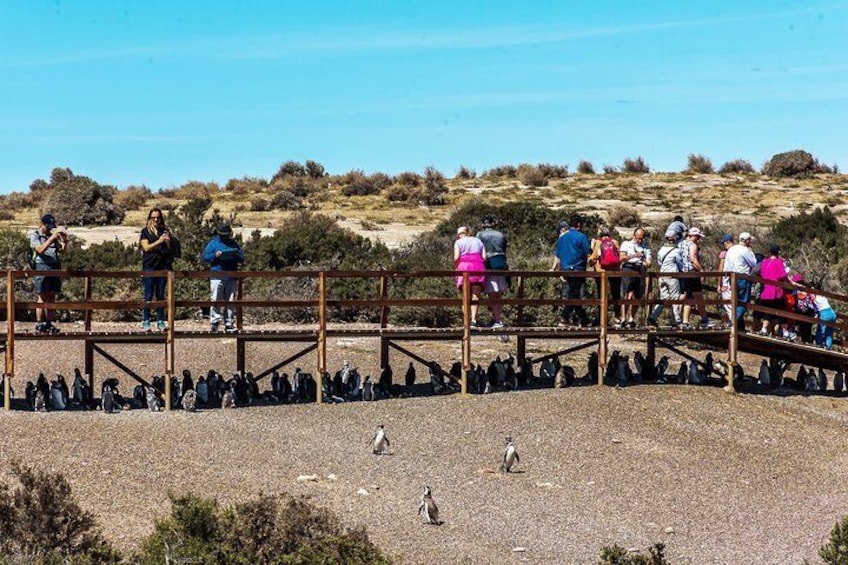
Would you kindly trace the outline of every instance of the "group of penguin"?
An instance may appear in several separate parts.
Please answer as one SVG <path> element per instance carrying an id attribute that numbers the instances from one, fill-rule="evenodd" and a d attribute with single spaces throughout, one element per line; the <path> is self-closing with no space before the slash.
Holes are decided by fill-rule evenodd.
<path id="1" fill-rule="evenodd" d="M 418 510 L 418 515 L 423 516 L 426 524 L 439 525 L 443 523 L 439 517 L 439 511 L 432 494 L 432 489 L 428 486 L 424 486 Z M 511 473 L 514 466 L 520 462 L 519 455 L 511 437 L 507 437 L 499 470 L 504 473 Z M 380 424 L 377 427 L 374 435 L 368 444 L 369 448 L 374 455 L 382 455 L 386 453 L 390 444 L 384 425 Z"/>

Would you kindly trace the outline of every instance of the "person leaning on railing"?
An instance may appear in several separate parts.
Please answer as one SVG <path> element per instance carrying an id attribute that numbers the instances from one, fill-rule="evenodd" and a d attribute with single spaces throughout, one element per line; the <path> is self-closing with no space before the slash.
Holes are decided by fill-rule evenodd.
<path id="1" fill-rule="evenodd" d="M 679 273 L 682 267 L 682 261 L 679 248 L 677 244 L 677 235 L 675 231 L 669 229 L 665 234 L 665 242 L 656 254 L 660 273 Z M 679 278 L 660 276 L 659 281 L 660 300 L 679 300 L 681 295 Z M 658 303 L 650 314 L 648 320 L 650 326 L 658 327 L 658 320 L 664 309 L 663 303 Z M 672 316 L 671 327 L 680 326 L 682 305 L 676 304 L 671 306 Z"/>
<path id="2" fill-rule="evenodd" d="M 485 266 L 487 270 L 508 270 L 508 265 L 506 257 L 507 239 L 501 231 L 496 229 L 497 223 L 496 219 L 490 215 L 486 215 L 481 220 L 482 230 L 478 231 L 477 238 L 483 243 L 485 251 Z M 484 291 L 488 297 L 498 301 L 509 285 L 506 276 L 486 274 Z M 502 308 L 500 304 L 492 304 L 490 308 L 492 315 L 491 327 L 496 328 L 504 327 L 501 315 Z"/>
<path id="3" fill-rule="evenodd" d="M 233 237 L 233 231 L 230 225 L 222 224 L 218 226 L 216 235 L 207 244 L 202 254 L 202 260 L 210 265 L 210 270 L 219 274 L 210 278 L 211 300 L 217 302 L 226 302 L 220 307 L 214 305 L 210 306 L 210 330 L 216 333 L 223 318 L 226 332 L 236 332 L 234 308 L 230 304 L 235 298 L 237 287 L 237 279 L 220 274 L 230 271 L 237 271 L 240 264 L 244 262 L 243 250 L 239 244 Z"/>
<path id="4" fill-rule="evenodd" d="M 57 226 L 55 218 L 52 214 L 45 214 L 41 219 L 40 227 L 33 231 L 30 235 L 30 245 L 32 256 L 31 265 L 36 271 L 56 270 L 61 269 L 60 253 L 64 252 L 70 244 L 65 226 Z M 35 276 L 33 280 L 39 303 L 53 303 L 61 290 L 61 278 L 53 276 Z M 36 332 L 54 334 L 60 331 L 53 323 L 56 310 L 40 308 L 36 308 Z"/>
<path id="5" fill-rule="evenodd" d="M 482 241 L 472 235 L 470 229 L 466 226 L 460 226 L 457 231 L 457 238 L 454 244 L 453 254 L 456 271 L 485 271 L 486 250 Z M 472 297 L 470 308 L 470 324 L 473 328 L 478 326 L 477 318 L 479 305 L 478 303 L 479 297 L 483 290 L 486 280 L 485 275 L 469 275 L 470 290 Z M 462 291 L 464 283 L 463 276 L 457 275 L 456 280 L 457 288 Z"/>
<path id="6" fill-rule="evenodd" d="M 171 270 L 177 247 L 176 239 L 172 237 L 166 226 L 161 208 L 153 208 L 148 214 L 146 226 L 141 231 L 139 242 L 142 252 L 142 271 L 154 271 Z M 148 302 L 154 299 L 161 301 L 165 299 L 166 283 L 167 279 L 163 277 L 143 277 L 144 301 Z M 159 306 L 156 310 L 157 329 L 161 331 L 166 329 L 167 325 L 164 308 Z M 142 327 L 144 331 L 151 331 L 150 308 L 144 307 L 142 314 Z"/>
<path id="7" fill-rule="evenodd" d="M 622 279 L 622 288 L 625 300 L 641 299 L 643 295 L 644 273 L 646 268 L 651 266 L 652 261 L 650 248 L 644 245 L 645 231 L 641 227 L 635 229 L 631 240 L 625 241 L 621 244 L 620 253 L 623 271 L 631 275 Z M 625 327 L 636 328 L 636 316 L 639 308 L 639 304 L 625 304 L 622 308 L 622 319 Z"/>
<path id="8" fill-rule="evenodd" d="M 601 224 L 598 228 L 597 237 L 591 241 L 591 254 L 588 260 L 588 266 L 592 268 L 597 272 L 612 272 L 619 271 L 621 266 L 620 243 L 612 237 L 610 227 Z M 607 278 L 607 282 L 611 301 L 613 305 L 613 325 L 618 327 L 621 323 L 617 308 L 618 302 L 621 298 L 621 290 L 622 278 L 613 276 Z M 593 325 L 600 326 L 600 305 L 596 312 Z"/>
<path id="9" fill-rule="evenodd" d="M 751 248 L 751 244 L 754 238 L 749 232 L 742 232 L 739 236 L 739 242 L 728 249 L 724 259 L 723 272 L 744 275 L 750 275 L 757 264 L 757 259 Z M 744 317 L 751 294 L 751 282 L 742 277 L 738 277 L 735 292 L 737 292 L 737 309 L 735 314 L 738 321 L 739 330 L 744 328 Z"/>
<path id="10" fill-rule="evenodd" d="M 554 261 L 550 271 L 579 272 L 586 271 L 588 257 L 591 253 L 590 243 L 586 235 L 581 231 L 582 225 L 582 217 L 574 215 L 570 222 L 560 221 L 558 225 L 559 236 L 554 251 Z M 584 299 L 585 277 L 563 276 L 562 297 L 569 300 Z M 572 318 L 576 315 L 578 325 L 583 326 L 589 324 L 584 306 L 577 306 L 565 305 L 562 311 L 562 318 L 558 326 L 565 327 L 572 323 Z"/>

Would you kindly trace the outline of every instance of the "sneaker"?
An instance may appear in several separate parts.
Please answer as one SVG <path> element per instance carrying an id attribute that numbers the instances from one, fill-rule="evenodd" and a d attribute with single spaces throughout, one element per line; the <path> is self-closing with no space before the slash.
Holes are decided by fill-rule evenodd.
<path id="1" fill-rule="evenodd" d="M 143 331 L 146 332 L 150 332 L 151 330 L 151 325 L 150 321 L 143 321 L 142 326 Z"/>
<path id="2" fill-rule="evenodd" d="M 232 333 L 236 332 L 236 328 L 234 324 L 230 322 L 226 322 L 224 328 L 226 333 Z"/>
<path id="3" fill-rule="evenodd" d="M 713 326 L 709 320 L 702 320 L 699 325 L 700 330 L 701 329 L 708 329 Z"/>
<path id="4" fill-rule="evenodd" d="M 157 328 L 159 331 L 163 331 L 167 330 L 167 322 L 161 320 L 157 322 Z"/>
<path id="5" fill-rule="evenodd" d="M 769 334 L 768 330 L 766 329 L 761 329 L 758 333 L 759 335 L 764 336 L 768 336 Z"/>
<path id="6" fill-rule="evenodd" d="M 478 328 L 479 326 L 477 320 L 471 320 L 470 323 L 470 327 L 473 328 Z"/>
<path id="7" fill-rule="evenodd" d="M 569 327 L 569 325 L 565 320 L 561 320 L 557 325 L 558 328 L 565 328 Z"/>
<path id="8" fill-rule="evenodd" d="M 45 333 L 47 325 L 43 322 L 37 322 L 35 326 L 34 331 L 36 333 Z"/>
<path id="9" fill-rule="evenodd" d="M 210 331 L 214 333 L 219 331 L 219 323 L 217 322 L 212 322 L 210 325 Z"/>
<path id="10" fill-rule="evenodd" d="M 492 328 L 503 328 L 504 326 L 503 322 L 499 321 L 494 321 L 491 325 Z"/>
<path id="11" fill-rule="evenodd" d="M 52 322 L 48 321 L 47 323 L 46 321 L 45 327 L 43 331 L 48 334 L 53 335 L 60 333 L 61 330 L 58 327 L 54 326 Z"/>
<path id="12" fill-rule="evenodd" d="M 657 328 L 658 324 L 657 320 L 651 317 L 649 317 L 647 321 L 647 325 L 650 327 Z"/>

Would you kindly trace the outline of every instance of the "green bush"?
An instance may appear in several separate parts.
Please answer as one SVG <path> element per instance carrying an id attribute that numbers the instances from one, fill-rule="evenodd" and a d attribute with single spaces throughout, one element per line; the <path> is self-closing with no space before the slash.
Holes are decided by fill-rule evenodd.
<path id="1" fill-rule="evenodd" d="M 43 211 L 54 214 L 60 223 L 79 225 L 107 225 L 120 224 L 123 220 L 125 213 L 121 207 L 112 202 L 118 191 L 114 186 L 102 185 L 85 176 L 76 176 L 68 169 L 54 169 L 52 173 L 49 194 L 43 205 Z"/>
<path id="2" fill-rule="evenodd" d="M 707 174 L 714 173 L 714 168 L 711 160 L 707 157 L 703 155 L 690 153 L 687 158 L 687 167 L 685 172 L 691 174 Z"/>
<path id="3" fill-rule="evenodd" d="M 629 174 L 645 174 L 650 173 L 650 168 L 642 157 L 640 156 L 634 159 L 630 158 L 625 159 L 622 165 L 622 172 Z"/>
<path id="4" fill-rule="evenodd" d="M 640 214 L 635 208 L 625 205 L 617 205 L 609 210 L 609 224 L 612 226 L 635 227 L 641 226 L 643 222 Z"/>
<path id="5" fill-rule="evenodd" d="M 119 563 L 122 557 L 103 537 L 96 525 L 92 514 L 83 510 L 74 499 L 70 485 L 63 474 L 36 471 L 13 460 L 11 470 L 19 485 L 12 491 L 7 484 L 0 485 L 0 558 L 4 558 L 10 563 L 63 564 L 100 564 Z"/>
<path id="6" fill-rule="evenodd" d="M 362 196 L 379 194 L 381 190 L 379 186 L 370 177 L 365 175 L 362 170 L 352 170 L 339 178 L 339 182 L 342 186 L 341 193 L 345 196 Z"/>
<path id="7" fill-rule="evenodd" d="M 146 202 L 153 197 L 152 191 L 147 186 L 129 186 L 117 193 L 114 200 L 116 204 L 126 210 L 137 210 L 143 207 Z"/>
<path id="8" fill-rule="evenodd" d="M 801 150 L 794 150 L 792 151 L 776 154 L 763 165 L 762 173 L 768 176 L 777 177 L 808 177 L 820 172 L 821 167 L 818 161 L 808 152 Z"/>
<path id="9" fill-rule="evenodd" d="M 581 160 L 578 164 L 576 169 L 577 173 L 587 175 L 592 175 L 596 174 L 593 164 L 587 160 Z"/>
<path id="10" fill-rule="evenodd" d="M 464 166 L 460 166 L 455 176 L 455 179 L 460 180 L 471 180 L 477 177 L 477 173 L 472 169 Z"/>
<path id="11" fill-rule="evenodd" d="M 153 533 L 144 540 L 133 561 L 139 565 L 170 563 L 275 564 L 309 564 L 313 563 L 379 565 L 392 563 L 370 540 L 363 528 L 344 528 L 337 517 L 327 510 L 317 507 L 305 499 L 282 495 L 259 495 L 256 499 L 228 508 L 222 508 L 216 501 L 191 494 L 181 496 L 171 495 L 171 515 L 156 521 Z"/>
<path id="12" fill-rule="evenodd" d="M 821 559 L 828 565 L 844 565 L 848 564 L 848 517 L 846 517 L 836 523 L 830 533 L 828 543 L 820 547 L 818 554 Z"/>

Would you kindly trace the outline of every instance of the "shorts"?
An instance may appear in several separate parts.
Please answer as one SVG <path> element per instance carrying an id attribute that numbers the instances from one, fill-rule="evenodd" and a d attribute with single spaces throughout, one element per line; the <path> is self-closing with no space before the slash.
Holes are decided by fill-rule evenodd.
<path id="1" fill-rule="evenodd" d="M 500 276 L 487 276 L 486 279 L 484 290 L 485 293 L 505 292 L 508 287 L 506 277 Z"/>
<path id="2" fill-rule="evenodd" d="M 700 278 L 681 278 L 680 281 L 681 293 L 685 294 L 687 298 L 692 298 L 693 293 L 699 293 L 703 291 L 702 282 Z"/>
<path id="3" fill-rule="evenodd" d="M 783 298 L 778 299 L 760 299 L 758 304 L 763 307 L 781 310 L 785 310 L 785 302 Z M 761 312 L 758 319 L 767 319 L 776 324 L 782 324 L 785 322 L 784 318 L 773 314 Z"/>
<path id="4" fill-rule="evenodd" d="M 53 276 L 33 276 L 34 290 L 36 294 L 50 293 L 59 294 L 61 290 L 61 278 Z M 35 266 L 37 271 L 51 270 L 51 268 L 39 263 Z"/>
<path id="5" fill-rule="evenodd" d="M 623 270 L 624 273 L 631 273 L 635 276 L 630 276 L 622 277 L 622 287 L 621 291 L 623 295 L 626 295 L 633 292 L 634 298 L 642 298 L 643 294 L 643 282 L 642 271 L 640 270 L 625 267 Z"/>

